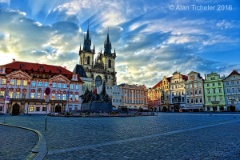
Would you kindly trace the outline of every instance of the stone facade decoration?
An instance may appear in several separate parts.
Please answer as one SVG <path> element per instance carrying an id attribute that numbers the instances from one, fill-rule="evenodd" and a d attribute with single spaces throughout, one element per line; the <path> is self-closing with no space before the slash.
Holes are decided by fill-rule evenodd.
<path id="1" fill-rule="evenodd" d="M 222 79 L 219 74 L 212 72 L 212 73 L 205 75 L 204 87 L 205 105 L 205 111 L 226 111 L 227 109 L 226 107 L 225 96 L 224 92 L 223 83 Z"/>
<path id="2" fill-rule="evenodd" d="M 240 75 L 237 70 L 233 70 L 228 76 L 223 78 L 224 88 L 225 95 L 226 105 L 228 111 L 239 111 L 240 109 Z"/>
<path id="3" fill-rule="evenodd" d="M 199 73 L 193 71 L 188 74 L 188 79 L 185 83 L 186 93 L 186 105 L 184 109 L 190 111 L 200 111 L 204 110 L 204 80 Z"/>
<path id="4" fill-rule="evenodd" d="M 5 71 L 0 73 L 0 112 L 14 114 L 19 114 L 23 113 L 28 114 L 44 114 L 52 112 L 63 112 L 66 110 L 70 111 L 73 110 L 81 110 L 81 100 L 79 97 L 82 93 L 82 81 L 78 75 L 70 71 L 63 67 L 44 64 L 15 61 L 15 60 L 11 63 L 0 66 L 1 70 Z M 46 96 L 44 92 L 48 86 L 51 90 L 50 97 L 49 97 L 49 102 L 45 102 Z M 10 96 L 9 103 L 5 103 L 4 97 Z"/>
<path id="5" fill-rule="evenodd" d="M 176 71 L 175 73 L 174 71 L 172 78 L 171 76 L 170 87 L 170 110 L 173 111 L 178 111 L 182 109 L 183 108 L 185 108 L 186 98 L 185 83 L 188 79 L 189 78 L 185 75 L 183 75 Z"/>

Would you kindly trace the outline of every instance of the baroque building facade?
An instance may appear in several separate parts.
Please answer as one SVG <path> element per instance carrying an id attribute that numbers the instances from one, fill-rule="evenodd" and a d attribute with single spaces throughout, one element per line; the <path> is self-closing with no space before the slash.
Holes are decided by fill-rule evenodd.
<path id="1" fill-rule="evenodd" d="M 145 85 L 135 85 L 125 84 L 126 83 L 118 85 L 122 91 L 123 94 L 122 99 L 122 107 L 126 107 L 132 109 L 147 108 L 147 90 Z"/>
<path id="2" fill-rule="evenodd" d="M 83 87 L 83 91 L 85 91 L 88 87 L 88 90 L 93 90 L 98 87 L 100 87 L 104 82 L 106 86 L 111 86 L 116 85 L 117 79 L 116 80 L 115 62 L 116 54 L 115 49 L 113 53 L 112 50 L 112 46 L 109 35 L 109 31 L 107 34 L 106 41 L 105 39 L 104 46 L 104 51 L 99 52 L 96 56 L 96 59 L 95 56 L 96 52 L 95 51 L 95 46 L 91 47 L 92 45 L 91 38 L 89 30 L 89 26 L 86 34 L 84 37 L 83 49 L 80 44 L 79 56 L 80 60 L 78 65 L 76 65 L 73 72 L 77 74 L 82 78 L 84 82 Z"/>
<path id="3" fill-rule="evenodd" d="M 226 105 L 224 91 L 223 83 L 222 79 L 219 74 L 212 72 L 212 73 L 205 75 L 204 87 L 205 105 L 205 111 L 225 111 L 227 110 Z"/>
<path id="4" fill-rule="evenodd" d="M 204 87 L 203 89 L 204 84 L 204 80 L 199 73 L 193 71 L 188 74 L 188 79 L 185 84 L 186 92 L 186 105 L 184 109 L 187 110 L 194 111 L 199 110 L 197 111 L 204 110 Z"/>
<path id="5" fill-rule="evenodd" d="M 30 114 L 44 114 L 52 112 L 61 112 L 81 109 L 81 100 L 79 97 L 82 93 L 82 82 L 79 76 L 70 71 L 63 67 L 36 63 L 22 62 L 15 60 L 11 63 L 0 66 L 0 112 L 5 113 L 9 113 L 13 115 L 17 115 L 21 113 Z M 46 96 L 44 92 L 47 87 L 49 87 L 51 91 L 49 97 L 49 102 L 45 102 Z M 3 98 L 9 95 L 9 101 Z"/>
<path id="6" fill-rule="evenodd" d="M 160 87 L 161 95 L 161 101 L 162 109 L 166 110 L 167 111 L 171 110 L 170 109 L 170 85 L 171 77 L 168 77 L 164 76 L 161 82 L 162 82 Z"/>
<path id="7" fill-rule="evenodd" d="M 225 98 L 227 110 L 232 111 L 240 110 L 240 74 L 236 71 L 238 70 L 233 70 L 228 76 L 223 79 L 225 95 Z"/>
<path id="8" fill-rule="evenodd" d="M 156 110 L 160 111 L 161 103 L 161 93 L 160 88 L 162 84 L 162 81 L 159 82 L 154 86 L 153 87 L 148 89 L 148 108 L 152 110 Z"/>
<path id="9" fill-rule="evenodd" d="M 186 75 L 182 75 L 181 73 L 176 71 L 175 73 L 174 71 L 172 78 L 171 76 L 170 87 L 170 110 L 173 111 L 178 111 L 183 108 L 185 107 L 186 100 L 185 85 L 186 80 L 187 82 L 188 77 Z"/>

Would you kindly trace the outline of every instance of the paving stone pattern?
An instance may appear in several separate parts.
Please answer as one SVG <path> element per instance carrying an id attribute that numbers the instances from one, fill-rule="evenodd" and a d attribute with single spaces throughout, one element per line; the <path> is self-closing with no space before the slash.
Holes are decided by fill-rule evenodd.
<path id="1" fill-rule="evenodd" d="M 240 159 L 240 140 L 239 136 L 240 130 L 240 114 L 188 113 L 159 113 L 158 116 L 113 118 L 87 118 L 65 117 L 48 117 L 48 130 L 44 133 L 44 124 L 45 116 L 8 116 L 6 120 L 9 123 L 29 127 L 41 131 L 45 136 L 49 153 L 45 159 Z M 211 127 L 197 128 L 200 126 L 209 126 Z"/>
<path id="2" fill-rule="evenodd" d="M 18 128 L 16 128 L 5 126 L 0 125 L 0 160 L 21 160 L 26 159 L 28 155 L 32 149 L 36 144 L 38 140 L 38 138 L 36 134 L 30 131 Z"/>

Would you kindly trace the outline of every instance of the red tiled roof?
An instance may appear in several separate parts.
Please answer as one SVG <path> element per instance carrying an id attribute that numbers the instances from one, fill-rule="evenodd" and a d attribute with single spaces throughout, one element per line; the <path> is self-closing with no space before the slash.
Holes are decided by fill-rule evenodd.
<path id="1" fill-rule="evenodd" d="M 151 88 L 156 88 L 161 86 L 162 80 L 160 81 L 154 86 Z"/>
<path id="2" fill-rule="evenodd" d="M 34 73 L 32 72 L 45 73 L 56 75 L 60 74 L 65 75 L 70 81 L 72 78 L 72 76 L 74 73 L 70 71 L 63 67 L 59 66 L 50 65 L 46 64 L 33 63 L 29 62 L 16 61 L 3 65 L 2 66 L 2 67 L 6 67 L 6 73 L 8 74 L 13 71 L 17 70 L 21 70 L 27 72 Z M 82 81 L 78 75 L 78 79 L 81 83 Z"/>
<path id="3" fill-rule="evenodd" d="M 16 62 L 12 62 L 1 66 L 5 66 L 7 70 L 8 69 L 13 69 L 18 70 L 20 69 L 24 71 L 25 70 L 29 71 L 29 70 L 37 72 L 50 72 L 54 74 L 59 74 L 61 71 L 61 74 L 73 74 L 72 72 L 64 68 L 65 67 L 51 65 L 35 63 L 28 62 L 14 61 Z"/>
<path id="4" fill-rule="evenodd" d="M 227 78 L 230 77 L 230 76 L 235 74 L 236 75 L 240 75 L 237 71 L 238 70 L 233 70 L 227 77 Z"/>
<path id="5" fill-rule="evenodd" d="M 183 78 L 186 82 L 188 80 L 188 76 L 186 75 L 182 75 L 182 80 Z"/>

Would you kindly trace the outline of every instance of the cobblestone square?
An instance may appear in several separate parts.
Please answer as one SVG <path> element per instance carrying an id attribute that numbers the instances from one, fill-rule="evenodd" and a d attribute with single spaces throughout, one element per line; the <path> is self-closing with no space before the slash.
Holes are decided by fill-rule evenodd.
<path id="1" fill-rule="evenodd" d="M 27 115 L 15 116 L 6 116 L 6 120 L 7 124 L 31 128 L 39 131 L 44 135 L 46 142 L 48 152 L 44 159 L 240 159 L 240 141 L 239 137 L 240 129 L 240 114 L 220 113 L 158 113 L 158 116 L 134 117 L 85 118 L 75 117 L 47 117 L 47 131 L 44 132 L 45 116 L 31 116 Z M 30 131 L 0 125 L 1 139 L 1 155 L 0 159 L 24 159 L 21 157 L 27 157 L 31 150 L 37 142 L 37 135 Z M 19 139 L 14 144 L 11 140 Z M 17 147 L 23 148 L 18 153 Z M 1 122 L 4 116 L 1 116 Z"/>

